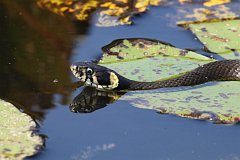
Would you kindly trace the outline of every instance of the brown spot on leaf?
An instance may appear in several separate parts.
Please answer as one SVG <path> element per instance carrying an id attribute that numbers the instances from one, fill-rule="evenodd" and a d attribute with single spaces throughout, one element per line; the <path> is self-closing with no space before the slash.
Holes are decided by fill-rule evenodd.
<path id="1" fill-rule="evenodd" d="M 162 99 L 160 100 L 171 102 L 176 102 L 176 100 L 172 99 Z"/>
<path id="2" fill-rule="evenodd" d="M 219 93 L 219 96 L 225 99 L 228 99 L 229 98 L 226 94 L 222 93 Z"/>
<path id="3" fill-rule="evenodd" d="M 210 38 L 210 39 L 222 42 L 229 42 L 229 39 L 225 38 L 222 38 L 215 35 L 211 35 Z"/>
<path id="4" fill-rule="evenodd" d="M 185 56 L 187 55 L 189 51 L 185 50 L 180 50 L 180 54 L 178 55 Z"/>
<path id="5" fill-rule="evenodd" d="M 108 52 L 108 55 L 115 56 L 119 59 L 124 59 L 124 57 L 120 56 L 120 52 Z"/>
<path id="6" fill-rule="evenodd" d="M 206 28 L 204 27 L 200 29 L 202 30 L 200 31 L 204 32 L 208 32 Z"/>
<path id="7" fill-rule="evenodd" d="M 3 152 L 8 152 L 12 150 L 10 149 L 6 148 L 2 149 L 5 151 Z"/>
<path id="8" fill-rule="evenodd" d="M 144 44 L 140 43 L 139 44 L 139 48 L 144 48 L 146 46 Z"/>

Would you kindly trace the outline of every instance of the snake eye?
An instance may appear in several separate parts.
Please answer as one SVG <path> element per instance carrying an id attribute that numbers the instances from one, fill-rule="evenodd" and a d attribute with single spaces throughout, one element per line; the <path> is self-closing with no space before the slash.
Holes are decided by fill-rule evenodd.
<path id="1" fill-rule="evenodd" d="M 86 72 L 88 73 L 86 74 L 92 74 L 93 72 L 94 71 L 90 68 L 87 68 Z"/>

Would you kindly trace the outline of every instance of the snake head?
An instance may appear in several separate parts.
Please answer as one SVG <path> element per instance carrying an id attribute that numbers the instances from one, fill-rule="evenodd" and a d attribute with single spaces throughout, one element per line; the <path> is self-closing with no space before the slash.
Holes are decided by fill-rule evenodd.
<path id="1" fill-rule="evenodd" d="M 82 83 L 83 81 L 85 85 L 94 87 L 98 89 L 99 90 L 113 90 L 118 87 L 119 83 L 119 81 L 118 74 L 114 71 L 107 68 L 103 66 L 98 65 L 91 62 L 78 62 L 73 64 L 72 64 L 70 68 L 74 76 L 80 80 Z"/>

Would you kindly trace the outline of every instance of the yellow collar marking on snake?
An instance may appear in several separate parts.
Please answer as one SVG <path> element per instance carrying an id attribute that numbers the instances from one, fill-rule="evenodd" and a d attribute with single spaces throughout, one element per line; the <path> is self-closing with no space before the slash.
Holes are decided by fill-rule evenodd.
<path id="1" fill-rule="evenodd" d="M 95 74 L 94 72 L 92 76 L 93 84 L 97 84 L 95 85 L 99 84 L 96 76 L 96 72 Z"/>
<path id="2" fill-rule="evenodd" d="M 82 77 L 84 79 L 84 77 L 86 80 L 85 83 L 87 86 L 92 86 L 98 88 L 100 90 L 112 90 L 117 87 L 118 87 L 119 83 L 119 80 L 117 76 L 114 72 L 110 72 L 110 85 L 99 85 L 95 72 L 91 77 L 92 77 L 92 82 L 89 78 L 85 78 L 86 77 L 84 74 Z"/>
<path id="3" fill-rule="evenodd" d="M 112 90 L 117 87 L 118 87 L 119 83 L 119 80 L 117 76 L 114 72 L 110 72 L 110 85 L 97 85 L 96 88 L 100 90 L 104 90 L 102 91 L 107 90 Z"/>
<path id="4" fill-rule="evenodd" d="M 111 85 L 109 85 L 109 88 L 115 89 L 114 88 L 118 87 L 119 83 L 119 80 L 117 76 L 114 72 L 110 72 L 110 81 Z"/>
<path id="5" fill-rule="evenodd" d="M 147 90 L 161 88 L 169 87 L 190 86 L 197 85 L 211 81 L 231 81 L 235 80 L 240 81 L 240 60 L 222 60 L 220 61 L 214 61 L 203 65 L 188 72 L 184 73 L 180 73 L 178 76 L 168 79 L 151 82 L 143 82 L 131 80 L 124 77 L 118 74 L 114 71 L 103 66 L 98 65 L 90 62 L 79 62 L 75 64 L 71 65 L 71 69 L 74 75 L 87 85 L 92 86 L 100 90 Z"/>

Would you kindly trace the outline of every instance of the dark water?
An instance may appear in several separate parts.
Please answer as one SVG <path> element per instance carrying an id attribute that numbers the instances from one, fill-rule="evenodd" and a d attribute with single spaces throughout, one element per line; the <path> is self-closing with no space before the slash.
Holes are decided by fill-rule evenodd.
<path id="1" fill-rule="evenodd" d="M 238 138 L 240 131 L 239 125 L 218 125 L 203 121 L 194 120 L 168 115 L 161 115 L 155 111 L 136 108 L 125 101 L 116 101 L 99 110 L 87 114 L 70 112 L 69 105 L 74 97 L 82 91 L 83 87 L 75 90 L 71 87 L 71 83 L 76 80 L 70 73 L 69 66 L 72 62 L 98 59 L 101 54 L 101 47 L 109 43 L 114 39 L 132 37 L 144 37 L 157 39 L 171 43 L 180 48 L 188 48 L 199 49 L 203 47 L 189 31 L 175 26 L 173 20 L 165 17 L 166 13 L 175 14 L 175 6 L 152 7 L 148 13 L 134 18 L 135 25 L 104 28 L 97 27 L 88 23 L 73 22 L 62 17 L 55 15 L 48 11 L 38 8 L 35 3 L 29 0 L 23 1 L 0 1 L 0 74 L 0 98 L 10 101 L 39 122 L 40 126 L 40 132 L 48 136 L 46 140 L 46 147 L 40 154 L 28 159 L 50 160 L 48 159 L 77 160 L 93 159 L 118 160 L 149 159 L 153 160 L 166 159 L 170 160 L 177 159 L 217 159 L 221 160 L 230 159 L 235 160 L 240 159 L 239 142 Z"/>

